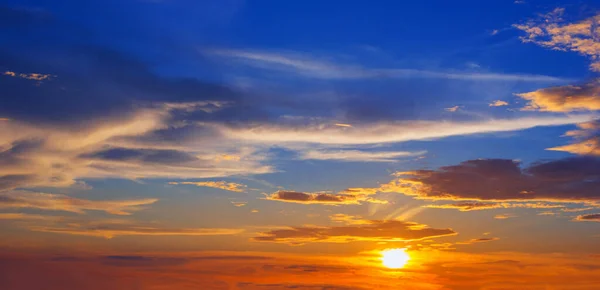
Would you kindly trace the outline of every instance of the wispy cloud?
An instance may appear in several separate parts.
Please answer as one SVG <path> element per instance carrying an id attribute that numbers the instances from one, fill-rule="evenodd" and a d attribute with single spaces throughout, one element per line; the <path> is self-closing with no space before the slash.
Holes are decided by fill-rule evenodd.
<path id="1" fill-rule="evenodd" d="M 268 200 L 293 203 L 310 204 L 335 205 L 362 204 L 360 203 L 387 203 L 387 201 L 377 199 L 371 196 L 369 196 L 376 192 L 353 191 L 349 190 L 335 194 L 324 192 L 310 193 L 281 190 L 268 195 L 263 199 Z"/>
<path id="2" fill-rule="evenodd" d="M 518 81 L 541 82 L 560 82 L 565 80 L 556 77 L 541 75 L 519 74 L 484 73 L 452 71 L 436 71 L 401 68 L 369 68 L 358 65 L 340 64 L 327 60 L 318 59 L 309 55 L 297 53 L 284 53 L 228 49 L 203 50 L 205 54 L 231 59 L 241 64 L 261 69 L 282 71 L 306 77 L 325 79 L 370 79 L 393 78 L 429 78 L 463 80 L 492 81 Z"/>
<path id="3" fill-rule="evenodd" d="M 298 143 L 339 144 L 368 144 L 402 142 L 418 140 L 428 140 L 453 136 L 516 131 L 542 126 L 556 126 L 586 122 L 594 119 L 595 115 L 566 115 L 568 116 L 545 117 L 527 117 L 511 119 L 492 119 L 462 122 L 441 120 L 437 121 L 416 121 L 388 122 L 364 124 L 356 124 L 349 128 L 319 124 L 313 124 L 298 126 L 293 126 L 269 124 L 250 124 L 246 126 L 238 126 L 234 127 L 217 125 L 221 133 L 228 138 L 242 140 L 273 144 Z"/>
<path id="4" fill-rule="evenodd" d="M 418 156 L 426 154 L 426 151 L 413 152 L 399 151 L 377 151 L 373 152 L 356 150 L 306 150 L 301 153 L 300 158 L 302 159 L 317 160 L 333 160 L 353 162 L 395 162 L 402 158 Z"/>
<path id="5" fill-rule="evenodd" d="M 17 190 L 0 193 L 0 208 L 30 208 L 53 211 L 64 211 L 78 213 L 83 213 L 90 210 L 103 211 L 110 214 L 119 215 L 130 215 L 132 212 L 141 210 L 146 206 L 153 204 L 159 200 L 152 198 L 121 200 L 88 200 L 75 198 L 60 194 L 54 194 Z"/>
<path id="6" fill-rule="evenodd" d="M 169 182 L 169 184 L 174 185 L 194 185 L 200 187 L 209 187 L 216 188 L 229 191 L 238 192 L 243 192 L 246 190 L 247 186 L 243 184 L 230 182 L 220 181 L 205 181 L 201 182 Z"/>
<path id="7" fill-rule="evenodd" d="M 372 220 L 362 224 L 353 224 L 345 226 L 333 227 L 293 227 L 285 229 L 278 229 L 262 233 L 258 236 L 253 238 L 254 241 L 284 243 L 293 245 L 297 245 L 312 242 L 337 243 L 346 243 L 354 241 L 378 241 L 382 242 L 403 241 L 412 241 L 452 235 L 457 233 L 451 229 L 439 229 L 427 227 L 426 225 L 409 222 L 391 220 L 387 221 L 382 221 Z"/>

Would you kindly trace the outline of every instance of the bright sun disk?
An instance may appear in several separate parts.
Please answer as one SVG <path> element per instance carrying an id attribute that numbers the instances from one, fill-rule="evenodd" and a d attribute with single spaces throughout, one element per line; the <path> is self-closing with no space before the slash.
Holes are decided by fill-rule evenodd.
<path id="1" fill-rule="evenodd" d="M 407 263 L 410 259 L 410 256 L 406 253 L 406 249 L 402 248 L 403 249 L 392 249 L 386 250 L 381 252 L 382 257 L 381 257 L 383 265 L 388 268 L 395 269 L 403 268 Z"/>

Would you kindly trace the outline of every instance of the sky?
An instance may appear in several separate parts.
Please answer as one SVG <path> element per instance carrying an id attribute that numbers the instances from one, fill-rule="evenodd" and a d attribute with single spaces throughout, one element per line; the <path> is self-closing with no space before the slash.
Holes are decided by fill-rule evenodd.
<path id="1" fill-rule="evenodd" d="M 361 289 L 600 289 L 600 2 L 528 0 L 399 1 L 97 0 L 84 1 L 0 0 L 0 289 L 299 289 L 322 290 Z"/>

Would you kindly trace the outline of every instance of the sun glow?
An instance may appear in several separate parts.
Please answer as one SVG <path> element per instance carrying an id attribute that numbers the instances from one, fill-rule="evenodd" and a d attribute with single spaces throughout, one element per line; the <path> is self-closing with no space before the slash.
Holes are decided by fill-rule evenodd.
<path id="1" fill-rule="evenodd" d="M 381 256 L 382 264 L 386 267 L 392 269 L 396 269 L 403 268 L 407 263 L 410 259 L 410 256 L 406 253 L 406 249 L 402 248 L 403 249 L 393 249 L 385 250 L 381 252 L 382 258 Z"/>

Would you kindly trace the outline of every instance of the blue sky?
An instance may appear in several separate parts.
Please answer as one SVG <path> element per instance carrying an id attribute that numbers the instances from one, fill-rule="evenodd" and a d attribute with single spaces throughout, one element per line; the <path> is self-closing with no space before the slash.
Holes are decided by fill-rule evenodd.
<path id="1" fill-rule="evenodd" d="M 47 253 L 68 253 L 76 245 L 89 252 L 155 251 L 181 254 L 185 251 L 264 251 L 283 255 L 295 253 L 357 255 L 386 248 L 405 248 L 416 254 L 435 252 L 490 256 L 509 251 L 516 257 L 549 253 L 597 255 L 600 166 L 600 86 L 597 78 L 600 71 L 599 3 L 592 1 L 326 1 L 205 1 L 159 0 L 53 1 L 4 0 L 0 2 L 0 211 L 0 230 L 8 234 L 0 246 Z"/>

